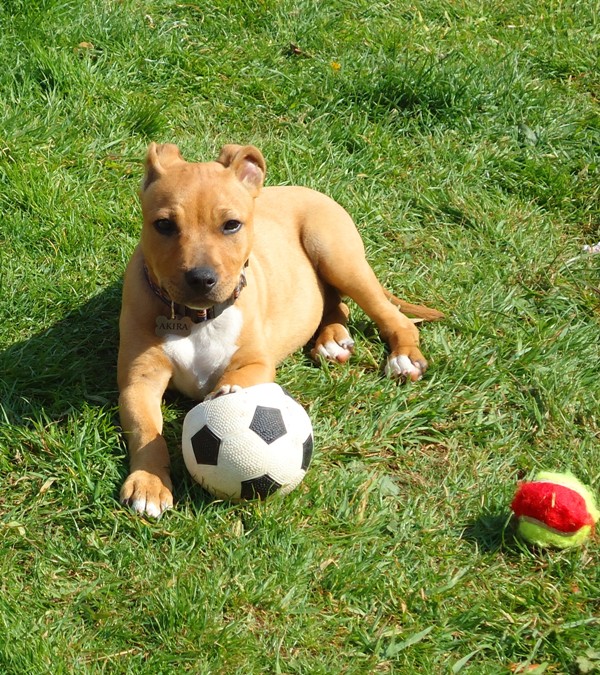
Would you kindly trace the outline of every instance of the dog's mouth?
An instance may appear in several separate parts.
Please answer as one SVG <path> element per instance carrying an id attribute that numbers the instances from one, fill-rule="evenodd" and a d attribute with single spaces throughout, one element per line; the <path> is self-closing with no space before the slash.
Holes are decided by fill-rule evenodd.
<path id="1" fill-rule="evenodd" d="M 188 271 L 182 277 L 161 279 L 155 279 L 146 265 L 144 265 L 144 272 L 148 284 L 154 293 L 166 304 L 171 306 L 171 312 L 177 311 L 176 307 L 187 308 L 191 310 L 202 312 L 220 306 L 233 304 L 246 284 L 246 264 L 237 279 L 225 281 L 196 267 L 191 275 Z"/>
<path id="2" fill-rule="evenodd" d="M 210 298 L 204 299 L 190 299 L 184 298 L 179 304 L 185 305 L 187 307 L 194 310 L 204 310 L 209 309 L 224 302 L 219 299 L 214 300 Z"/>
<path id="3" fill-rule="evenodd" d="M 179 285 L 173 284 L 164 284 L 162 287 L 163 294 L 172 302 L 177 305 L 182 305 L 195 310 L 204 310 L 225 302 L 231 294 L 220 292 L 218 288 L 208 293 L 203 293 L 193 292 L 187 288 L 182 289 Z"/>
<path id="4" fill-rule="evenodd" d="M 222 281 L 212 284 L 210 288 L 196 289 L 185 280 L 181 283 L 166 282 L 161 285 L 163 291 L 170 301 L 178 305 L 182 305 L 194 310 L 207 310 L 216 306 L 234 302 L 237 298 L 242 289 L 246 284 L 245 272 L 242 272 L 237 281 L 228 283 Z"/>

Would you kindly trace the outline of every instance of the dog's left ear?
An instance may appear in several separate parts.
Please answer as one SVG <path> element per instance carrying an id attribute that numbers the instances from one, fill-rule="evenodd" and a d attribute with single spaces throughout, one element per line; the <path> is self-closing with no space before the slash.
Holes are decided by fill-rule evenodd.
<path id="1" fill-rule="evenodd" d="M 262 153 L 254 146 L 225 145 L 222 149 L 217 161 L 227 168 L 230 168 L 253 196 L 257 196 L 263 184 L 266 171 L 266 164 Z"/>
<path id="2" fill-rule="evenodd" d="M 150 184 L 159 178 L 165 175 L 167 169 L 175 163 L 184 161 L 177 146 L 169 143 L 165 144 L 159 144 L 152 142 L 148 148 L 145 163 L 145 173 L 142 185 L 142 192 L 146 190 Z"/>

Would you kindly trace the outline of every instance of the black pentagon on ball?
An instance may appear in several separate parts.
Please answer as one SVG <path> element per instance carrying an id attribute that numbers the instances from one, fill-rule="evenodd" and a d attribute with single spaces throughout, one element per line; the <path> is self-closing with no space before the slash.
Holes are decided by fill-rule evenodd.
<path id="1" fill-rule="evenodd" d="M 211 465 L 216 466 L 218 463 L 219 450 L 221 441 L 208 426 L 204 426 L 191 437 L 191 442 L 196 462 L 200 465 Z"/>
<path id="2" fill-rule="evenodd" d="M 287 433 L 284 421 L 280 410 L 276 408 L 261 406 L 257 406 L 251 423 L 249 428 L 257 434 L 265 443 L 270 444 Z"/>
<path id="3" fill-rule="evenodd" d="M 274 493 L 282 487 L 282 485 L 273 479 L 267 474 L 265 474 L 256 478 L 244 481 L 241 482 L 241 498 L 245 500 L 258 499 L 265 499 Z"/>
<path id="4" fill-rule="evenodd" d="M 313 452 L 313 448 L 314 444 L 312 434 L 309 435 L 303 444 L 303 454 L 301 468 L 302 470 L 306 471 L 309 467 Z"/>

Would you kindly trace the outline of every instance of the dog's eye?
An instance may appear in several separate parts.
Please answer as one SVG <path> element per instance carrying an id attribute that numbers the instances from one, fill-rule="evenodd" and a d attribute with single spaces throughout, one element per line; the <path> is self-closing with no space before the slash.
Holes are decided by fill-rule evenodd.
<path id="1" fill-rule="evenodd" d="M 242 227 L 242 222 L 232 219 L 225 222 L 223 226 L 223 232 L 226 234 L 232 234 L 238 232 Z"/>
<path id="2" fill-rule="evenodd" d="M 242 226 L 242 222 L 232 219 L 225 222 L 222 229 L 225 234 L 232 234 L 238 232 Z"/>
<path id="3" fill-rule="evenodd" d="M 162 219 L 159 219 L 154 222 L 154 227 L 160 234 L 168 236 L 172 235 L 177 233 L 177 226 L 174 221 L 166 218 Z"/>

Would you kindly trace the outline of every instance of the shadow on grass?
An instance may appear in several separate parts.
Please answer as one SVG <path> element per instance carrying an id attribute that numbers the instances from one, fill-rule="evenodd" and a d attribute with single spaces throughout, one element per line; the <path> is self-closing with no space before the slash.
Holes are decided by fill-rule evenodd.
<path id="1" fill-rule="evenodd" d="M 477 519 L 468 524 L 462 535 L 463 539 L 476 543 L 481 550 L 488 552 L 496 552 L 500 550 L 510 551 L 519 549 L 519 543 L 515 535 L 515 531 L 512 519 L 511 511 L 505 510 L 500 512 L 483 514 Z"/>
<path id="2" fill-rule="evenodd" d="M 122 283 L 118 282 L 111 285 L 70 312 L 56 323 L 24 340 L 12 344 L 0 352 L 0 423 L 9 427 L 31 427 L 36 429 L 50 422 L 69 425 L 69 418 L 76 417 L 86 408 L 105 408 L 114 419 L 115 427 L 119 426 L 117 409 L 118 393 L 116 376 L 118 347 L 118 320 L 121 304 Z M 168 422 L 165 426 L 165 434 L 171 453 L 176 500 L 189 499 L 199 512 L 209 507 L 212 499 L 198 487 L 187 473 L 181 453 L 181 430 L 184 416 L 196 403 L 174 392 L 166 392 L 165 407 L 170 409 Z M 128 464 L 126 460 L 120 465 L 121 480 L 125 477 Z M 118 501 L 120 482 L 113 497 Z"/>
<path id="3" fill-rule="evenodd" d="M 113 284 L 72 311 L 52 326 L 22 341 L 14 343 L 0 352 L 0 401 L 8 424 L 22 424 L 41 417 L 57 419 L 74 410 L 79 410 L 84 403 L 95 405 L 115 405 L 117 400 L 116 369 L 118 342 L 118 318 L 121 300 L 121 282 Z"/>

